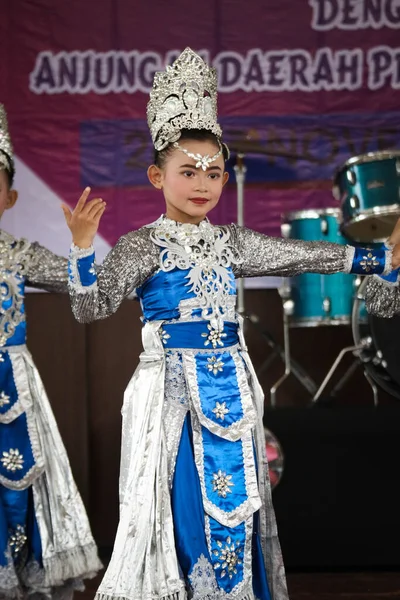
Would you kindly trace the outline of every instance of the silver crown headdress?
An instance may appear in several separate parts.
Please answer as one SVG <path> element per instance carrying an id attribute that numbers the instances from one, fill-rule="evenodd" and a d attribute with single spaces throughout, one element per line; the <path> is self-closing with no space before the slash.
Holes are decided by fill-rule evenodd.
<path id="1" fill-rule="evenodd" d="M 13 149 L 10 136 L 9 134 L 7 116 L 4 105 L 0 103 L 0 168 L 4 168 L 11 173 L 14 169 L 13 160 Z"/>
<path id="2" fill-rule="evenodd" d="M 217 77 L 216 70 L 208 66 L 201 57 L 189 48 L 186 48 L 171 66 L 167 66 L 165 72 L 156 72 L 154 79 L 153 86 L 147 108 L 147 120 L 155 149 L 160 151 L 170 143 L 176 142 L 180 137 L 182 129 L 205 129 L 210 131 L 220 138 L 223 132 L 217 121 Z"/>

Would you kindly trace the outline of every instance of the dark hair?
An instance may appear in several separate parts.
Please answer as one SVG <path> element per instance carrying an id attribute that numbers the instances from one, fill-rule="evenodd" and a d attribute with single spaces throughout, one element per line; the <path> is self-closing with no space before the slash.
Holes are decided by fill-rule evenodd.
<path id="1" fill-rule="evenodd" d="M 179 142 L 187 140 L 200 141 L 207 141 L 215 144 L 217 149 L 221 143 L 222 145 L 224 161 L 228 159 L 228 150 L 226 146 L 215 134 L 208 130 L 202 129 L 201 130 L 195 129 L 182 129 L 180 137 L 178 141 Z M 167 157 L 171 154 L 174 149 L 173 144 L 170 143 L 167 147 L 160 151 L 155 150 L 154 157 L 154 163 L 158 168 L 164 168 Z"/>
<path id="2" fill-rule="evenodd" d="M 13 162 L 8 155 L 4 151 L 0 149 L 0 152 L 6 157 L 8 162 L 10 165 L 10 169 L 6 168 L 3 169 L 6 173 L 8 181 L 8 185 L 10 189 L 12 188 L 15 172 L 14 164 Z"/>

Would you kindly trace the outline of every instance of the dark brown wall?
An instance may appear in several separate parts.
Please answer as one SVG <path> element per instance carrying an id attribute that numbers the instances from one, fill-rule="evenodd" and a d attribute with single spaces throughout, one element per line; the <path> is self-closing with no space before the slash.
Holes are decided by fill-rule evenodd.
<path id="1" fill-rule="evenodd" d="M 112 546 L 118 519 L 118 477 L 121 419 L 120 411 L 123 400 L 123 392 L 136 366 L 141 348 L 140 305 L 133 301 L 125 301 L 113 317 L 87 326 L 78 324 L 72 317 L 68 297 L 49 294 L 29 294 L 27 298 L 28 344 L 43 380 L 68 452 L 75 477 L 87 507 L 95 537 L 101 547 Z M 304 328 L 291 330 L 292 354 L 318 384 L 322 380 L 339 350 L 353 342 L 349 326 L 309 329 Z M 280 298 L 275 290 L 246 291 L 246 311 L 260 318 L 257 326 L 247 323 L 245 330 L 250 354 L 258 370 L 272 351 L 263 336 L 263 329 L 282 344 L 282 315 Z M 343 406 L 372 406 L 371 392 L 359 368 L 337 399 L 337 404 Z M 290 407 L 301 408 L 309 405 L 310 395 L 292 376 L 278 394 L 279 408 Z M 283 362 L 277 357 L 268 369 L 260 373 L 260 380 L 267 397 L 271 386 L 283 372 Z M 397 401 L 382 394 L 382 402 L 390 404 Z M 345 365 L 352 363 L 349 357 Z"/>

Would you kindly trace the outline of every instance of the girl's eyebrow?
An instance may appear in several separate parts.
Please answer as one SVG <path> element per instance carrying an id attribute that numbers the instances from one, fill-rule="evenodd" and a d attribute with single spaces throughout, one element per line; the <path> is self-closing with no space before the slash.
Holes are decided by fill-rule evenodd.
<path id="1" fill-rule="evenodd" d="M 183 164 L 185 165 L 181 165 L 180 168 L 187 168 L 196 169 L 195 165 L 193 164 Z M 221 168 L 218 166 L 211 166 L 206 170 L 217 170 L 221 171 Z"/>

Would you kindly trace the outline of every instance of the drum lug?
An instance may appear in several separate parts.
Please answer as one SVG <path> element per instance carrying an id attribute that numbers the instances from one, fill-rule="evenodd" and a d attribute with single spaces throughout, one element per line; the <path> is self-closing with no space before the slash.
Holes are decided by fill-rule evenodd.
<path id="1" fill-rule="evenodd" d="M 295 304 L 294 306 L 294 302 L 292 299 L 288 299 L 283 302 L 283 307 L 284 313 L 288 316 L 292 316 L 294 312 Z"/>
<path id="2" fill-rule="evenodd" d="M 349 183 L 353 185 L 356 183 L 356 175 L 353 170 L 349 170 L 346 172 L 346 176 Z"/>
<path id="3" fill-rule="evenodd" d="M 350 198 L 350 205 L 352 209 L 358 209 L 360 206 L 360 202 L 358 197 L 356 196 L 358 195 L 352 195 Z"/>
<path id="4" fill-rule="evenodd" d="M 336 201 L 340 201 L 341 197 L 341 194 L 340 189 L 338 185 L 334 185 L 332 189 L 332 194 L 334 198 Z"/>
<path id="5" fill-rule="evenodd" d="M 326 297 L 323 301 L 323 309 L 325 314 L 330 314 L 331 310 L 331 301 L 329 297 Z"/>
<path id="6" fill-rule="evenodd" d="M 375 355 L 375 356 L 372 361 L 373 364 L 377 366 L 382 366 L 385 370 L 387 367 L 387 363 L 383 358 L 383 354 L 381 350 L 378 350 Z"/>
<path id="7" fill-rule="evenodd" d="M 321 219 L 321 233 L 323 234 L 327 234 L 328 230 L 328 223 L 326 219 Z"/>
<path id="8" fill-rule="evenodd" d="M 289 238 L 291 234 L 291 225 L 288 223 L 283 223 L 281 226 L 281 231 L 282 237 L 287 238 Z"/>

